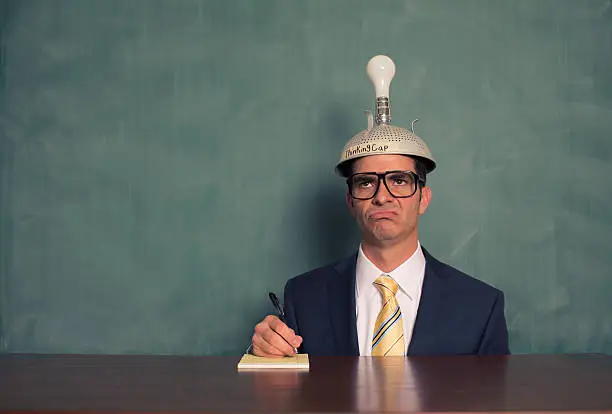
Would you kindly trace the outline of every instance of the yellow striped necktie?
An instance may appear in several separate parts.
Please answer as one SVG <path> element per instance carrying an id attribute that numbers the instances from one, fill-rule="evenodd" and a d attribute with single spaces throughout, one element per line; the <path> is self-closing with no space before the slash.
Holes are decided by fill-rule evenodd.
<path id="1" fill-rule="evenodd" d="M 383 306 L 376 319 L 372 341 L 371 356 L 401 356 L 405 354 L 405 348 L 401 310 L 397 301 L 396 296 L 399 286 L 391 277 L 384 274 L 374 281 L 374 284 L 383 296 Z"/>

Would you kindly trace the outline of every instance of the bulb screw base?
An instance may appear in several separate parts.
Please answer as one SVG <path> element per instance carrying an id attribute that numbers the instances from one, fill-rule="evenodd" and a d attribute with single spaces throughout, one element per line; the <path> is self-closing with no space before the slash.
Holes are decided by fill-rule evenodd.
<path id="1" fill-rule="evenodd" d="M 383 96 L 376 98 L 376 124 L 389 124 L 391 120 L 389 98 Z"/>

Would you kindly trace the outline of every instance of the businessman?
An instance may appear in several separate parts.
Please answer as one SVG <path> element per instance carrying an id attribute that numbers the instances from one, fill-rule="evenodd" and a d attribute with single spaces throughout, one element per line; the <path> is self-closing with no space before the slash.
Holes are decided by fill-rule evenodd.
<path id="1" fill-rule="evenodd" d="M 346 355 L 377 356 L 470 354 L 474 355 L 509 354 L 508 336 L 504 312 L 504 296 L 502 292 L 435 259 L 419 242 L 418 218 L 425 213 L 432 198 L 432 190 L 426 183 L 427 175 L 437 166 L 428 147 L 413 131 L 390 125 L 388 94 L 381 96 L 377 88 L 376 119 L 371 118 L 367 129 L 359 133 L 346 144 L 335 170 L 347 179 L 346 202 L 361 231 L 361 243 L 356 253 L 331 265 L 316 269 L 288 280 L 284 293 L 285 323 L 271 314 L 255 326 L 252 342 L 252 353 L 262 356 L 278 356 L 293 355 L 296 351 L 313 355 Z M 368 63 L 368 72 L 375 85 L 381 81 L 369 72 L 387 72 L 386 87 L 394 74 L 394 64 L 388 58 L 377 56 Z M 389 66 L 393 70 L 389 79 Z"/>

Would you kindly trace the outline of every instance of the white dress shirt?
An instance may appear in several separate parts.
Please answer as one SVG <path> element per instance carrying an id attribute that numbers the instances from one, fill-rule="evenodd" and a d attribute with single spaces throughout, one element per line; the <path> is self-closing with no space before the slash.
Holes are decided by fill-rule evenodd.
<path id="1" fill-rule="evenodd" d="M 356 265 L 356 289 L 355 287 L 357 331 L 360 356 L 371 356 L 371 344 L 375 322 L 382 305 L 382 296 L 373 283 L 377 278 L 383 274 L 389 275 L 398 283 L 399 287 L 396 297 L 401 310 L 406 350 L 410 342 L 415 322 L 421 295 L 426 262 L 419 242 L 416 250 L 407 260 L 391 272 L 384 272 L 377 268 L 365 255 L 360 245 Z"/>

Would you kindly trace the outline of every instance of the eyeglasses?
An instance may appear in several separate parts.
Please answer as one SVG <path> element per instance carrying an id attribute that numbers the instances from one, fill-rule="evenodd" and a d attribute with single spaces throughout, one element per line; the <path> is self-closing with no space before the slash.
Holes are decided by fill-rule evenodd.
<path id="1" fill-rule="evenodd" d="M 415 195 L 419 182 L 424 186 L 424 180 L 420 179 L 417 174 L 411 171 L 402 171 L 396 170 L 382 173 L 366 172 L 353 174 L 346 179 L 352 199 L 367 200 L 375 197 L 379 189 L 382 180 L 386 188 L 393 197 L 400 198 L 408 198 Z"/>

